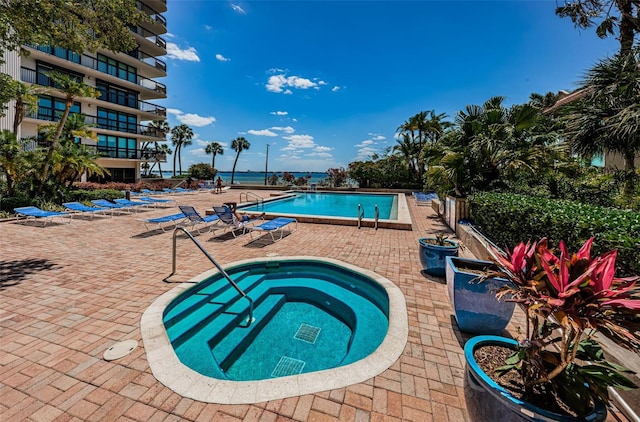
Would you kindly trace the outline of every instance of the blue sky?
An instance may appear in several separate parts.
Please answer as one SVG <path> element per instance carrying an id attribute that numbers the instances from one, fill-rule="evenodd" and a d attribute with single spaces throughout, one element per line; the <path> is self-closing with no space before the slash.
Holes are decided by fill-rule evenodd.
<path id="1" fill-rule="evenodd" d="M 585 71 L 600 59 L 617 52 L 616 39 L 598 39 L 593 30 L 576 30 L 570 20 L 555 16 L 556 1 L 270 1 L 168 0 L 167 22 L 168 76 L 161 81 L 167 85 L 168 99 L 157 102 L 167 107 L 170 127 L 186 122 L 196 133 L 191 146 L 182 149 L 183 170 L 193 163 L 212 162 L 203 150 L 208 142 L 219 141 L 226 151 L 216 158 L 216 169 L 230 172 L 236 154 L 229 146 L 235 137 L 244 136 L 252 146 L 241 153 L 236 170 L 263 171 L 266 149 L 269 143 L 269 171 L 324 171 L 333 167 L 346 167 L 350 161 L 363 160 L 395 143 L 396 128 L 413 115 L 426 109 L 448 114 L 451 118 L 468 104 L 480 104 L 495 95 L 505 96 L 505 105 L 527 102 L 531 93 L 575 89 Z"/>

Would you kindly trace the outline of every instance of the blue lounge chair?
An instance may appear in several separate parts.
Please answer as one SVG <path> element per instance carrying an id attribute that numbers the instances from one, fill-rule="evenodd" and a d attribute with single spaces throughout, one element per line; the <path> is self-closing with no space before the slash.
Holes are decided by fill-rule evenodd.
<path id="1" fill-rule="evenodd" d="M 197 228 L 199 234 L 201 229 L 196 227 L 201 224 L 205 227 L 209 227 L 209 231 L 213 231 L 213 225 L 206 226 L 211 223 L 217 224 L 220 218 L 216 215 L 208 215 L 203 217 L 197 212 L 193 206 L 180 205 L 179 207 L 183 214 L 189 221 L 189 226 L 193 228 Z"/>
<path id="2" fill-rule="evenodd" d="M 228 206 L 225 205 L 221 206 L 214 206 L 213 208 L 215 213 L 218 217 L 225 230 L 230 230 L 234 237 L 236 237 L 236 230 L 242 230 L 242 234 L 244 234 L 249 224 L 255 222 L 259 218 L 250 219 L 239 221 L 232 210 Z"/>
<path id="3" fill-rule="evenodd" d="M 181 187 L 177 187 L 173 190 L 179 193 L 195 193 L 198 191 L 191 189 L 186 189 Z"/>
<path id="4" fill-rule="evenodd" d="M 416 200 L 416 204 L 419 205 L 430 205 L 432 199 L 437 199 L 437 194 L 435 193 L 413 192 L 413 195 Z"/>
<path id="5" fill-rule="evenodd" d="M 130 207 L 134 209 L 139 209 L 139 207 L 147 207 L 155 205 L 150 202 L 146 201 L 132 201 L 124 198 L 120 198 L 118 199 L 114 199 L 115 203 Z"/>
<path id="6" fill-rule="evenodd" d="M 253 240 L 253 232 L 264 232 L 269 233 L 274 243 L 280 240 L 284 237 L 285 231 L 289 234 L 297 230 L 297 220 L 294 218 L 279 217 L 272 220 L 267 221 L 259 225 L 248 227 L 250 236 Z M 273 234 L 279 233 L 280 235 L 277 239 Z M 291 223 L 295 223 L 295 227 L 289 226 Z"/>
<path id="7" fill-rule="evenodd" d="M 179 192 L 173 189 L 168 188 L 164 188 L 162 189 L 163 193 L 168 194 L 170 194 L 179 193 Z"/>
<path id="8" fill-rule="evenodd" d="M 112 210 L 112 212 L 118 211 L 121 212 L 127 212 L 133 210 L 133 208 L 129 206 L 124 206 L 126 205 L 111 202 L 105 199 L 99 199 L 90 201 L 96 206 L 108 208 Z"/>
<path id="9" fill-rule="evenodd" d="M 87 206 L 79 202 L 68 202 L 61 204 L 66 208 L 73 212 L 82 213 L 90 216 L 91 219 L 93 219 L 93 216 L 98 213 L 103 213 L 103 215 L 106 215 L 106 212 L 111 212 L 111 210 L 107 208 L 103 207 L 95 207 Z"/>
<path id="10" fill-rule="evenodd" d="M 145 227 L 149 232 L 149 224 L 157 224 L 158 226 L 163 232 L 167 230 L 165 229 L 171 226 L 171 225 L 164 225 L 164 223 L 172 223 L 173 227 L 171 228 L 176 228 L 180 223 L 185 221 L 186 217 L 184 213 L 181 212 L 176 214 L 159 217 L 142 220 L 145 225 Z"/>
<path id="11" fill-rule="evenodd" d="M 148 189 L 144 188 L 146 189 L 141 189 L 141 193 L 148 195 L 156 195 L 163 194 L 166 192 L 160 191 L 155 191 Z"/>
<path id="12" fill-rule="evenodd" d="M 54 217 L 69 217 L 69 224 L 71 221 L 72 215 L 66 212 L 48 211 L 42 210 L 37 207 L 33 206 L 27 207 L 19 207 L 13 209 L 19 218 L 25 218 L 24 221 L 25 225 L 27 221 L 34 221 L 39 220 L 43 222 L 43 226 L 46 226 L 47 222 L 51 222 Z"/>
<path id="13" fill-rule="evenodd" d="M 175 203 L 175 200 L 171 199 L 152 198 L 147 196 L 140 196 L 135 198 L 139 199 L 137 200 L 148 202 L 152 205 L 157 206 L 161 205 L 162 204 L 166 204 Z"/>

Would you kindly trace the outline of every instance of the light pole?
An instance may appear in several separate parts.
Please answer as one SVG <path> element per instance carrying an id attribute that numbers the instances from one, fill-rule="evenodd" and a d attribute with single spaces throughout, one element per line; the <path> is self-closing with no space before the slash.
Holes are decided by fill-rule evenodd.
<path id="1" fill-rule="evenodd" d="M 264 182 L 265 186 L 267 185 L 267 181 L 268 163 L 268 158 L 269 148 L 269 144 L 266 144 L 266 154 L 265 167 L 265 171 Z"/>

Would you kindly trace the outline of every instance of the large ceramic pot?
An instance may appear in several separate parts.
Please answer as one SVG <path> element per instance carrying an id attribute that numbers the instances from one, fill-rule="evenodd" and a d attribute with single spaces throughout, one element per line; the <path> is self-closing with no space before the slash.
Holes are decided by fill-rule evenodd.
<path id="1" fill-rule="evenodd" d="M 498 345 L 514 349 L 518 346 L 516 340 L 497 336 L 478 336 L 471 339 L 465 344 L 464 351 L 466 363 L 466 372 L 464 382 L 465 399 L 468 413 L 473 422 L 520 421 L 549 421 L 572 422 L 583 421 L 594 422 L 606 420 L 607 413 L 606 408 L 602 403 L 597 402 L 592 413 L 583 418 L 577 418 L 548 411 L 513 397 L 509 392 L 484 373 L 477 363 L 474 357 L 474 351 L 484 346 Z"/>
<path id="2" fill-rule="evenodd" d="M 445 277 L 445 267 L 446 263 L 445 258 L 448 256 L 458 256 L 458 246 L 455 242 L 447 240 L 444 241 L 445 245 L 439 245 L 431 242 L 435 242 L 436 238 L 419 238 L 420 254 L 420 259 L 424 270 L 427 274 L 439 277 Z"/>
<path id="3" fill-rule="evenodd" d="M 515 303 L 496 299 L 495 293 L 509 281 L 499 278 L 487 279 L 481 283 L 478 281 L 479 273 L 491 269 L 496 269 L 492 262 L 465 258 L 447 256 L 446 261 L 446 279 L 449 296 L 453 306 L 456 320 L 461 331 L 478 334 L 499 334 L 505 329 L 513 314 Z"/>

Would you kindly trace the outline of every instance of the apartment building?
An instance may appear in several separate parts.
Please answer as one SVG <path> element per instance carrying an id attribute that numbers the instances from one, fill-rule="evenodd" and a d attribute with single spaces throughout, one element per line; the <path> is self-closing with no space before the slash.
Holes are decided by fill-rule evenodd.
<path id="1" fill-rule="evenodd" d="M 130 29 L 138 45 L 136 49 L 128 53 L 104 50 L 80 55 L 66 49 L 42 45 L 24 45 L 30 54 L 24 58 L 13 52 L 5 54 L 5 62 L 0 70 L 23 82 L 50 88 L 47 95 L 39 95 L 37 109 L 23 119 L 18 135 L 22 138 L 37 136 L 38 126 L 58 120 L 64 108 L 64 96 L 56 91 L 53 82 L 45 73 L 54 70 L 68 75 L 96 88 L 102 94 L 96 99 L 80 99 L 71 107 L 71 113 L 83 113 L 97 136 L 97 141 L 89 138 L 84 138 L 79 141 L 96 149 L 99 164 L 110 171 L 110 175 L 95 181 L 134 182 L 140 180 L 142 163 L 165 162 L 167 157 L 141 148 L 145 143 L 164 140 L 164 135 L 148 125 L 151 121 L 166 118 L 166 108 L 153 103 L 153 100 L 166 98 L 166 86 L 155 79 L 166 76 L 167 64 L 158 57 L 166 55 L 166 41 L 160 36 L 167 32 L 166 20 L 163 14 L 167 9 L 166 0 L 136 0 L 137 7 L 149 16 L 150 20 Z M 1 128 L 11 129 L 15 107 L 10 102 L 6 117 L 0 119 Z"/>

